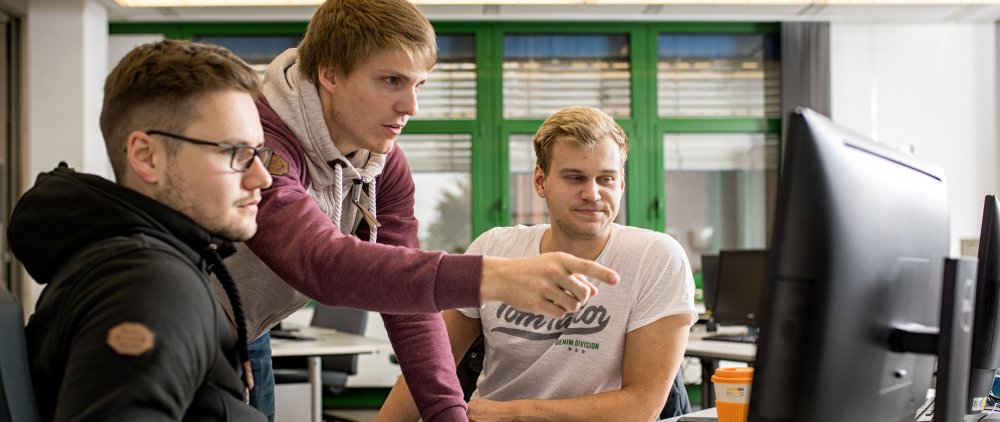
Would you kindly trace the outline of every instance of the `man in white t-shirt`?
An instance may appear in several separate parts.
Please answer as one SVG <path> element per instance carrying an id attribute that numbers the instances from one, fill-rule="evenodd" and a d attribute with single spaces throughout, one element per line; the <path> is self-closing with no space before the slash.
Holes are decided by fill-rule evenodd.
<path id="1" fill-rule="evenodd" d="M 522 311 L 495 301 L 478 308 L 445 311 L 444 316 L 454 354 L 458 360 L 480 333 L 485 336 L 486 353 L 483 369 L 469 405 L 469 420 L 499 421 L 528 416 L 549 420 L 647 421 L 656 419 L 667 397 L 683 356 L 689 328 L 697 316 L 693 302 L 694 285 L 689 263 L 681 246 L 667 234 L 614 224 L 625 185 L 624 166 L 628 149 L 627 136 L 609 115 L 590 107 L 567 107 L 546 119 L 532 140 L 538 161 L 533 175 L 535 192 L 546 201 L 552 224 L 491 229 L 475 240 L 467 252 L 509 258 L 559 251 L 595 261 L 618 271 L 622 280 L 617 286 L 600 285 L 601 292 L 575 313 L 559 319 Z M 402 377 L 382 408 L 378 421 L 414 421 L 419 417 Z"/>

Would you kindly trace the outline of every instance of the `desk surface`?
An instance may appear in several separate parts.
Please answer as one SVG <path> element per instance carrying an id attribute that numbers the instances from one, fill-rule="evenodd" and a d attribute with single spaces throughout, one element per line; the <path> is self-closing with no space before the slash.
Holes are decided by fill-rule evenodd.
<path id="1" fill-rule="evenodd" d="M 363 354 L 387 352 L 392 352 L 391 344 L 387 341 L 368 338 L 354 334 L 342 332 L 336 330 L 313 327 L 303 327 L 298 329 L 302 334 L 316 337 L 316 340 L 295 340 L 271 339 L 272 356 L 278 357 L 285 356 L 313 356 Z"/>
<path id="2" fill-rule="evenodd" d="M 684 355 L 701 358 L 726 360 L 753 363 L 755 359 L 757 348 L 755 344 L 721 341 L 703 340 L 704 337 L 719 334 L 736 334 L 746 331 L 744 327 L 720 327 L 718 332 L 707 332 L 695 329 L 691 331 Z"/>
<path id="3" fill-rule="evenodd" d="M 683 416 L 670 418 L 661 420 L 660 422 L 677 422 L 685 416 L 700 417 L 713 417 L 717 418 L 717 412 L 715 407 L 691 413 Z M 989 421 L 1000 421 L 1000 411 L 994 412 L 983 411 L 985 412 L 975 415 L 970 415 L 966 417 L 966 420 L 977 421 L 975 422 L 982 421 L 986 422 Z"/>
<path id="4" fill-rule="evenodd" d="M 700 417 L 708 417 L 717 418 L 717 413 L 716 408 L 712 408 L 706 409 L 691 413 L 683 416 L 670 418 L 661 420 L 661 422 L 676 422 L 685 416 Z"/>

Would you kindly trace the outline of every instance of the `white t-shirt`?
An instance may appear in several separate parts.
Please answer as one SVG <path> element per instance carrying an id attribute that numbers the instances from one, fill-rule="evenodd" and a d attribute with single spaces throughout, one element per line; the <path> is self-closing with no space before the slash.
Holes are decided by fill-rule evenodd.
<path id="1" fill-rule="evenodd" d="M 501 401 L 524 399 L 556 399 L 580 396 L 621 389 L 625 334 L 668 316 L 687 313 L 697 316 L 694 304 L 694 281 L 684 249 L 669 235 L 648 230 L 614 224 L 608 244 L 595 261 L 617 271 L 622 279 L 617 286 L 598 284 L 599 293 L 578 312 L 559 319 L 523 312 L 499 302 L 487 302 L 483 308 L 466 308 L 458 310 L 468 317 L 481 319 L 486 347 L 485 362 L 473 398 L 481 397 Z M 542 236 L 549 225 L 496 228 L 484 233 L 469 246 L 467 253 L 509 258 L 539 255 Z"/>

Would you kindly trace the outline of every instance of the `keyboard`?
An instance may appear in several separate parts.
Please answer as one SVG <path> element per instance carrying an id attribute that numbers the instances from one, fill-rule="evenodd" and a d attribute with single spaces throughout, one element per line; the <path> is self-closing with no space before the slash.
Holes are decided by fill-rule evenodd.
<path id="1" fill-rule="evenodd" d="M 718 335 L 708 336 L 703 338 L 703 340 L 723 341 L 754 344 L 757 343 L 758 336 L 749 334 L 734 334 L 732 335 L 720 334 Z"/>

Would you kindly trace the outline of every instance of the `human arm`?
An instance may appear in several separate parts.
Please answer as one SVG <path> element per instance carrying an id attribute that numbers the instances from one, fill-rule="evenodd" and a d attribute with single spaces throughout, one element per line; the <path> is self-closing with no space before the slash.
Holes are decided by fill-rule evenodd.
<path id="1" fill-rule="evenodd" d="M 442 314 L 447 330 L 452 352 L 456 363 L 460 361 L 476 337 L 482 333 L 482 325 L 479 319 L 467 317 L 456 310 L 446 310 Z M 405 377 L 400 377 L 391 391 L 382 407 L 376 420 L 380 422 L 412 422 L 417 420 L 419 416 Z"/>
<path id="2" fill-rule="evenodd" d="M 469 421 L 558 420 L 563 421 L 606 421 L 611 420 L 650 421 L 656 419 L 668 395 L 670 386 L 680 365 L 687 340 L 692 314 L 685 313 L 665 317 L 626 334 L 622 372 L 622 389 L 566 399 L 538 400 L 518 400 L 505 402 L 477 399 L 469 403 Z"/>
<path id="3" fill-rule="evenodd" d="M 535 257 L 514 259 L 492 258 L 473 255 L 453 255 L 371 243 L 341 234 L 301 186 L 285 177 L 275 177 L 272 187 L 264 191 L 258 215 L 258 233 L 246 243 L 265 263 L 288 283 L 307 296 L 325 304 L 393 313 L 429 313 L 451 308 L 479 306 L 480 302 L 501 301 L 523 310 L 558 317 L 575 310 L 597 291 L 590 283 L 581 280 L 577 274 L 588 275 L 609 284 L 617 284 L 617 274 L 603 266 L 562 253 L 550 253 Z"/>
<path id="4" fill-rule="evenodd" d="M 275 151 L 274 162 L 286 164 L 281 171 L 272 171 L 273 185 L 262 192 L 262 200 L 259 205 L 257 234 L 247 244 L 265 263 L 288 283 L 304 294 L 322 303 L 392 313 L 426 313 L 458 307 L 479 306 L 480 302 L 503 301 L 526 311 L 542 312 L 552 316 L 560 316 L 577 308 L 592 292 L 590 284 L 573 277 L 573 273 L 582 273 L 612 284 L 617 282 L 617 275 L 608 269 L 565 254 L 507 261 L 476 256 L 462 256 L 368 243 L 342 233 L 320 209 L 306 190 L 309 182 L 303 153 L 288 128 L 272 121 L 262 121 L 265 132 L 265 144 Z M 262 99 L 257 100 L 262 117 L 273 113 Z M 576 299 L 569 298 L 563 291 L 570 291 Z"/>
<path id="5" fill-rule="evenodd" d="M 418 381 L 419 387 L 412 392 L 424 421 L 450 421 L 465 420 L 467 409 L 457 377 L 445 325 L 439 313 L 414 314 L 396 314 L 382 313 L 381 316 L 404 376 Z M 412 174 L 402 149 L 397 145 L 387 156 L 382 174 L 376 179 L 379 189 L 377 198 L 378 218 L 382 225 L 378 231 L 378 243 L 418 248 L 417 221 L 413 213 L 415 192 Z M 367 239 L 369 227 L 363 221 L 357 231 L 360 238 Z M 415 414 L 418 407 L 413 407 Z"/>
<path id="6" fill-rule="evenodd" d="M 503 302 L 523 311 L 543 314 L 552 317 L 561 318 L 567 313 L 576 311 L 594 295 L 598 292 L 597 288 L 586 280 L 584 276 L 589 276 L 610 285 L 618 284 L 619 277 L 614 271 L 592 261 L 581 259 L 563 252 L 550 252 L 538 256 L 514 259 L 491 257 L 483 257 L 483 270 L 481 290 L 482 302 L 496 301 Z"/>

